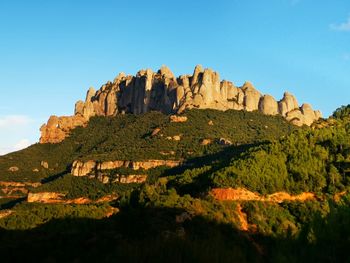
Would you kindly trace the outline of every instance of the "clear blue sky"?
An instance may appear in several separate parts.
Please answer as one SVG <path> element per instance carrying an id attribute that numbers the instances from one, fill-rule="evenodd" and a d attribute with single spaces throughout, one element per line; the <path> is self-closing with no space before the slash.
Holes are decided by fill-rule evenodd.
<path id="1" fill-rule="evenodd" d="M 132 75 L 142 68 L 158 69 L 162 64 L 168 65 L 176 75 L 192 72 L 195 65 L 200 64 L 218 71 L 222 78 L 230 80 L 239 85 L 248 79 L 262 92 L 281 98 L 284 90 L 292 91 L 300 102 L 309 102 L 327 116 L 340 105 L 350 103 L 350 0 L 266 0 L 168 1 L 142 1 L 34 0 L 28 1 L 0 0 L 0 86 L 1 92 L 0 115 L 0 154 L 37 141 L 39 137 L 39 127 L 51 115 L 72 115 L 75 101 L 83 99 L 89 86 L 99 87 L 108 80 L 112 80 L 121 71 Z"/>

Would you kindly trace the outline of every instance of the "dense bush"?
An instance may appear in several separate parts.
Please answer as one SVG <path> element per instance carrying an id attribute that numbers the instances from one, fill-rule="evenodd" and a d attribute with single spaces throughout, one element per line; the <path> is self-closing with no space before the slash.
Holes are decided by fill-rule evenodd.
<path id="1" fill-rule="evenodd" d="M 27 203 L 23 203 L 16 206 L 16 211 L 13 215 L 0 219 L 0 229 L 2 228 L 11 230 L 20 230 L 33 228 L 45 223 L 49 221 L 54 219 L 65 218 L 96 218 L 94 219 L 102 218 L 105 216 L 108 210 L 108 205 L 104 204 L 96 205 L 77 205 L 55 204 L 43 204 Z"/>
<path id="2" fill-rule="evenodd" d="M 243 186 L 251 190 L 257 191 L 264 194 L 279 191 L 299 192 L 306 191 L 312 191 L 317 193 L 326 192 L 332 193 L 336 191 L 342 191 L 346 187 L 350 186 L 350 182 L 346 168 L 350 160 L 350 127 L 344 122 L 343 125 L 313 130 L 309 129 L 296 131 L 278 141 L 252 148 L 242 154 L 238 157 L 233 158 L 230 164 L 212 175 L 212 181 L 215 186 L 225 187 L 232 186 L 232 187 Z"/>
<path id="3" fill-rule="evenodd" d="M 348 118 L 350 117 L 350 105 L 346 105 L 348 106 L 342 106 L 336 110 L 333 114 L 333 118 L 334 117 L 339 119 Z"/>

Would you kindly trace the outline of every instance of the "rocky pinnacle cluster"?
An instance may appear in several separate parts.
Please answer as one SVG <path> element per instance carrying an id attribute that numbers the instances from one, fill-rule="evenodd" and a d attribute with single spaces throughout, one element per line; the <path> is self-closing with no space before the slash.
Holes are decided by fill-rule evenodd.
<path id="1" fill-rule="evenodd" d="M 297 100 L 292 94 L 285 92 L 283 97 L 279 102 L 271 96 L 261 94 L 250 82 L 246 82 L 240 87 L 236 87 L 232 82 L 220 79 L 219 74 L 211 69 L 204 69 L 197 64 L 192 75 L 182 75 L 176 78 L 167 66 L 163 66 L 155 73 L 151 69 L 141 70 L 134 76 L 121 73 L 115 78 L 113 82 L 109 81 L 96 92 L 92 87 L 88 91 L 85 101 L 78 101 L 75 105 L 75 114 L 71 116 L 51 116 L 47 123 L 41 127 L 40 143 L 56 143 L 61 141 L 66 137 L 70 130 L 78 126 L 84 126 L 92 116 L 113 116 L 123 113 L 139 114 L 151 111 L 160 111 L 167 114 L 180 114 L 185 110 L 194 108 L 201 109 L 234 110 L 257 111 L 267 115 L 281 115 L 296 126 L 309 125 L 321 117 L 321 112 L 313 110 L 309 104 L 303 104 L 299 107 Z"/>

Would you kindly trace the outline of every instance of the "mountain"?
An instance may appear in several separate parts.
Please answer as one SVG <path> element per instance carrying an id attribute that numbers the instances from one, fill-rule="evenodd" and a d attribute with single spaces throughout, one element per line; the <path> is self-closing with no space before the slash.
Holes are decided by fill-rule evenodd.
<path id="1" fill-rule="evenodd" d="M 234 110 L 257 111 L 267 115 L 280 115 L 297 126 L 310 125 L 321 117 L 320 111 L 314 111 L 309 104 L 304 104 L 299 107 L 297 100 L 292 94 L 285 92 L 283 98 L 277 102 L 271 95 L 263 95 L 248 81 L 241 87 L 236 87 L 231 81 L 221 80 L 219 74 L 210 69 L 204 69 L 197 64 L 192 75 L 183 75 L 176 78 L 169 68 L 164 66 L 155 73 L 150 69 L 140 71 L 134 76 L 121 73 L 112 82 L 108 82 L 97 91 L 92 88 L 88 90 L 85 102 L 79 100 L 75 105 L 75 116 L 65 116 L 61 117 L 51 116 L 46 125 L 41 126 L 41 143 L 56 143 L 61 141 L 68 135 L 70 130 L 78 126 L 84 126 L 92 116 L 114 116 L 127 113 L 140 114 L 152 111 L 159 111 L 166 114 L 173 113 L 179 114 L 188 109 L 199 109 Z"/>
<path id="2" fill-rule="evenodd" d="M 22 150 L 0 157 L 0 249 L 2 262 L 34 261 L 39 262 L 256 262 L 347 262 L 350 230 L 350 106 L 342 106 L 325 120 L 308 106 L 299 107 L 294 97 L 288 93 L 278 102 L 267 95 L 263 96 L 247 83 L 238 89 L 224 81 L 220 82 L 217 73 L 197 67 L 192 76 L 175 78 L 167 68 L 163 67 L 158 72 L 140 71 L 136 77 L 119 75 L 113 83 L 107 83 L 98 91 L 89 90 L 86 101 L 77 103 L 74 116 L 52 117 L 42 128 L 41 142 Z M 182 89 L 187 90 L 178 102 L 175 96 Z M 228 93 L 237 94 L 231 98 Z"/>

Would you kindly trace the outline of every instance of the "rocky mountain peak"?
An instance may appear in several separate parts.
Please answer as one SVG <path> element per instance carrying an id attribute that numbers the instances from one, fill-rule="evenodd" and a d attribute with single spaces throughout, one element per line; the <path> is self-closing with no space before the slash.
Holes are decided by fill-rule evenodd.
<path id="1" fill-rule="evenodd" d="M 61 117 L 52 116 L 47 123 L 41 127 L 41 143 L 55 143 L 61 141 L 66 137 L 70 130 L 77 126 L 85 125 L 91 116 L 112 116 L 123 113 L 141 114 L 150 111 L 160 111 L 167 114 L 172 113 L 181 113 L 185 110 L 195 108 L 202 109 L 233 110 L 259 111 L 268 115 L 281 115 L 297 126 L 310 125 L 322 116 L 319 111 L 314 111 L 309 104 L 303 104 L 300 108 L 296 99 L 292 94 L 285 92 L 283 98 L 279 101 L 269 95 L 263 95 L 248 81 L 244 83 L 242 87 L 236 87 L 232 82 L 220 79 L 220 75 L 211 69 L 196 65 L 192 75 L 182 75 L 176 78 L 170 69 L 164 65 L 156 73 L 149 69 L 141 70 L 134 76 L 121 73 L 112 82 L 108 82 L 96 91 L 92 87 L 88 90 L 85 101 L 78 101 L 75 105 L 74 115 Z"/>

